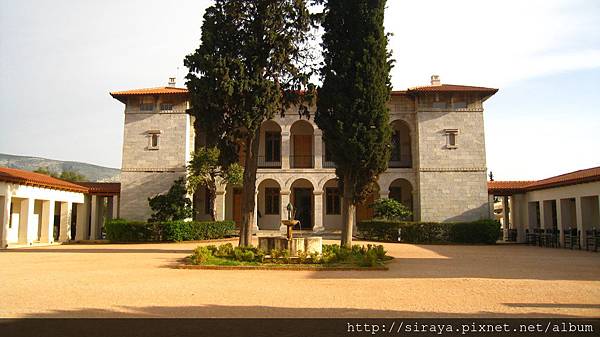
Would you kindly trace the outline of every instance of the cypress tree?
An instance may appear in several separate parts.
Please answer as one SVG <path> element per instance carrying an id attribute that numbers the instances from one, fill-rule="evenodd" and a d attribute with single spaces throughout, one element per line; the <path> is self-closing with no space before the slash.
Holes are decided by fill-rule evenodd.
<path id="1" fill-rule="evenodd" d="M 322 24 L 324 29 L 323 42 L 324 65 L 321 70 L 322 87 L 318 89 L 317 108 L 315 121 L 323 132 L 323 138 L 332 158 L 336 165 L 336 172 L 343 198 L 343 212 L 342 245 L 348 247 L 352 245 L 352 230 L 355 217 L 356 205 L 364 201 L 369 194 L 380 173 L 386 170 L 390 155 L 391 128 L 389 124 L 389 112 L 386 105 L 390 97 L 391 89 L 390 71 L 392 66 L 391 55 L 387 48 L 388 36 L 383 29 L 386 0 L 326 0 L 324 4 L 324 8 Z"/>
<path id="2" fill-rule="evenodd" d="M 306 51 L 305 47 L 311 27 L 311 17 L 304 0 L 217 0 L 206 11 L 202 28 L 201 44 L 194 53 L 186 57 L 185 64 L 189 69 L 187 80 L 191 105 L 190 113 L 196 117 L 196 133 L 205 132 L 209 146 L 217 146 L 221 152 L 220 161 L 224 168 L 239 159 L 237 154 L 244 153 L 244 168 L 242 202 L 242 222 L 240 230 L 240 246 L 251 245 L 251 230 L 255 215 L 254 211 L 260 125 L 266 120 L 270 119 L 277 113 L 283 114 L 288 107 L 295 105 L 306 111 L 301 101 L 308 97 L 300 94 L 307 86 L 310 75 L 305 63 Z"/>

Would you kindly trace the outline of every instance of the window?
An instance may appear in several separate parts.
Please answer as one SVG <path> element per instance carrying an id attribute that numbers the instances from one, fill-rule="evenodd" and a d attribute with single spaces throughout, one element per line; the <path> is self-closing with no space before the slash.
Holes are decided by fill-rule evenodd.
<path id="1" fill-rule="evenodd" d="M 446 148 L 449 149 L 456 149 L 457 147 L 457 141 L 458 129 L 446 129 L 444 130 L 446 137 Z"/>
<path id="2" fill-rule="evenodd" d="M 140 111 L 154 111 L 155 106 L 155 102 L 153 97 L 144 97 L 141 99 L 140 106 Z"/>
<path id="3" fill-rule="evenodd" d="M 433 102 L 432 104 L 432 108 L 435 109 L 446 109 L 447 107 L 447 103 L 445 102 Z"/>
<path id="4" fill-rule="evenodd" d="M 140 106 L 140 111 L 153 111 L 154 109 L 154 103 L 141 103 Z"/>
<path id="5" fill-rule="evenodd" d="M 333 187 L 331 188 L 326 188 L 326 214 L 329 215 L 337 215 L 341 214 L 341 206 L 340 208 L 341 200 L 340 194 L 338 188 Z"/>
<path id="6" fill-rule="evenodd" d="M 162 134 L 162 130 L 150 130 L 146 132 L 149 136 L 149 139 L 148 150 L 158 150 L 160 146 L 160 134 Z"/>
<path id="7" fill-rule="evenodd" d="M 170 103 L 162 103 L 160 106 L 160 110 L 163 111 L 172 111 L 174 108 L 174 104 Z"/>
<path id="8" fill-rule="evenodd" d="M 268 162 L 279 162 L 281 159 L 281 136 L 279 132 L 266 132 L 265 137 L 265 160 Z"/>
<path id="9" fill-rule="evenodd" d="M 467 107 L 467 103 L 465 102 L 453 102 L 453 108 L 456 109 L 466 109 Z"/>
<path id="10" fill-rule="evenodd" d="M 265 188 L 265 214 L 270 215 L 280 215 L 280 192 L 278 188 Z"/>

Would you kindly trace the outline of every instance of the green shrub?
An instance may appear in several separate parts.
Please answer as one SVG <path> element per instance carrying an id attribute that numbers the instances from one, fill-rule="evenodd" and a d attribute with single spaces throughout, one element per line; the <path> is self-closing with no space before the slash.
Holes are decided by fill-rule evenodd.
<path id="1" fill-rule="evenodd" d="M 201 222 L 169 221 L 153 223 L 130 221 L 119 219 L 107 221 L 104 229 L 106 233 L 108 240 L 115 242 L 148 242 L 171 241 L 182 241 L 203 240 L 223 238 L 232 234 L 235 229 L 235 223 L 231 221 Z"/>
<path id="2" fill-rule="evenodd" d="M 374 202 L 371 206 L 374 210 L 375 218 L 380 219 L 391 221 L 403 221 L 409 219 L 412 213 L 406 206 L 394 199 L 388 198 L 381 198 Z"/>
<path id="3" fill-rule="evenodd" d="M 411 243 L 453 243 L 494 244 L 500 236 L 500 223 L 494 220 L 482 220 L 471 222 L 447 223 L 425 222 L 402 222 L 375 220 L 363 221 L 358 224 L 359 234 L 362 238 L 377 241 L 397 242 L 400 237 L 402 242 Z"/>
<path id="4" fill-rule="evenodd" d="M 234 248 L 232 244 L 231 243 L 227 243 L 227 244 L 220 245 L 217 250 L 217 252 L 216 256 L 221 257 L 233 257 L 234 255 Z"/>
<path id="5" fill-rule="evenodd" d="M 191 262 L 194 264 L 203 264 L 209 261 L 212 256 L 212 251 L 207 247 L 200 246 L 194 250 L 194 254 L 191 257 Z"/>

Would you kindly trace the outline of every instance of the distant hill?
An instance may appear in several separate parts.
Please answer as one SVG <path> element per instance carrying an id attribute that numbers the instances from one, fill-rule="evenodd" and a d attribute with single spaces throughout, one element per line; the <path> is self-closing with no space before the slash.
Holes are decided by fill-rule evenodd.
<path id="1" fill-rule="evenodd" d="M 0 153 L 0 166 L 8 167 L 30 171 L 33 171 L 40 167 L 44 167 L 51 171 L 59 173 L 66 171 L 75 171 L 85 176 L 87 181 L 110 182 L 116 182 L 120 181 L 120 170 L 118 169 L 99 166 L 81 162 L 63 161 L 49 159 L 36 157 L 21 156 L 4 154 Z"/>

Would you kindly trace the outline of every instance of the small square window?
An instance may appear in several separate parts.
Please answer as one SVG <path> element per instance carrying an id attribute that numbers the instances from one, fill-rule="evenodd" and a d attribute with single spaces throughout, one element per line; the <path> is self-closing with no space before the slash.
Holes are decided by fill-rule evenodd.
<path id="1" fill-rule="evenodd" d="M 446 129 L 444 130 L 446 137 L 446 148 L 449 149 L 456 149 L 457 147 L 457 141 L 458 129 Z"/>
<path id="2" fill-rule="evenodd" d="M 148 149 L 149 150 L 158 150 L 160 146 L 160 136 L 162 132 L 161 130 L 151 130 L 147 131 L 147 132 L 149 140 Z"/>

